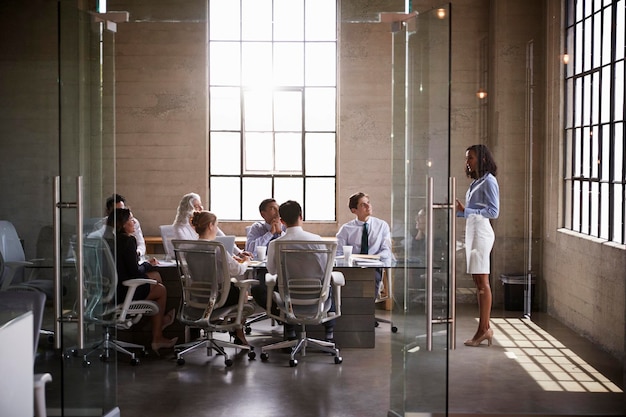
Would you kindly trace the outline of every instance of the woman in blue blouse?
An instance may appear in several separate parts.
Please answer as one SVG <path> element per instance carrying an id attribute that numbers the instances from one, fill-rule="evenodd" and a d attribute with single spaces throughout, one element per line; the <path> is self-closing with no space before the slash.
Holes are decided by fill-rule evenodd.
<path id="1" fill-rule="evenodd" d="M 492 295 L 489 281 L 490 267 L 490 254 L 495 240 L 495 236 L 490 220 L 499 217 L 499 187 L 496 178 L 497 167 L 487 146 L 480 144 L 471 146 L 466 149 L 466 175 L 473 179 L 467 192 L 464 205 L 457 199 L 456 204 L 457 217 L 464 217 L 466 221 L 466 251 L 467 273 L 471 274 L 476 286 L 479 309 L 479 321 L 478 328 L 474 336 L 463 343 L 467 346 L 479 346 L 483 340 L 487 340 L 488 345 L 492 344 L 493 331 L 490 327 L 490 314 L 492 303 Z"/>

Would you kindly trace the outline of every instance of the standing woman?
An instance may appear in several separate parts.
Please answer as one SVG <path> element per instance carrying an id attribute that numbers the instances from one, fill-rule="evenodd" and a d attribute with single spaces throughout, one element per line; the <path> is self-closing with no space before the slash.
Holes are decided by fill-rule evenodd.
<path id="1" fill-rule="evenodd" d="M 490 327 L 490 314 L 492 303 L 492 296 L 489 279 L 490 269 L 490 255 L 495 239 L 495 235 L 489 220 L 499 217 L 499 187 L 496 179 L 497 167 L 492 155 L 487 146 L 480 144 L 470 146 L 466 150 L 466 175 L 473 179 L 467 192 L 464 206 L 457 198 L 456 203 L 457 217 L 464 217 L 466 221 L 466 251 L 467 273 L 471 274 L 476 286 L 479 309 L 479 321 L 478 328 L 473 337 L 463 342 L 467 346 L 479 346 L 483 340 L 487 340 L 488 345 L 492 344 L 493 331 Z"/>

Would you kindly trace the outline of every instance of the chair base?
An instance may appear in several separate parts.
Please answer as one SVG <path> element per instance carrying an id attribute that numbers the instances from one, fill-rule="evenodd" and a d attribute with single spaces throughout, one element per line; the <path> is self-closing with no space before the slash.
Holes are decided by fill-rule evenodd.
<path id="1" fill-rule="evenodd" d="M 134 366 L 139 365 L 140 362 L 135 353 L 127 349 L 140 349 L 143 356 L 147 355 L 146 348 L 142 345 L 121 341 L 113 340 L 108 332 L 105 332 L 105 336 L 103 340 L 93 346 L 91 350 L 83 355 L 83 366 L 88 366 L 92 363 L 89 360 L 89 356 L 98 351 L 102 351 L 99 358 L 103 361 L 110 359 L 110 351 L 113 350 L 130 356 L 130 364 Z"/>
<path id="2" fill-rule="evenodd" d="M 305 329 L 303 330 L 299 339 L 281 341 L 261 348 L 261 359 L 265 361 L 269 358 L 268 351 L 273 350 L 287 348 L 291 348 L 290 357 L 290 366 L 296 366 L 298 362 L 296 359 L 296 355 L 300 352 L 303 357 L 306 356 L 306 349 L 309 347 L 318 349 L 324 352 L 331 353 L 334 357 L 335 364 L 338 364 L 342 362 L 342 358 L 339 354 L 339 349 L 337 349 L 334 342 L 329 342 L 307 337 Z"/>
<path id="3" fill-rule="evenodd" d="M 195 341 L 174 346 L 176 353 L 176 360 L 178 365 L 185 365 L 185 360 L 183 356 L 187 353 L 202 347 L 206 348 L 207 352 L 207 356 L 212 356 L 213 350 L 219 355 L 224 356 L 225 364 L 228 368 L 233 365 L 233 361 L 224 349 L 227 348 L 231 348 L 244 350 L 248 350 L 248 358 L 251 360 L 255 359 L 256 355 L 254 351 L 254 347 L 249 345 L 242 345 L 220 340 L 214 339 L 212 333 L 209 332 L 200 339 Z"/>

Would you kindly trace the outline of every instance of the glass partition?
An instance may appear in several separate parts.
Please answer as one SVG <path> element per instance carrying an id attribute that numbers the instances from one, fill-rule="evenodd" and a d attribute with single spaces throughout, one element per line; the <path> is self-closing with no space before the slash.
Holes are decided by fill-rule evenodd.
<path id="1" fill-rule="evenodd" d="M 447 361 L 449 349 L 454 347 L 453 308 L 454 269 L 450 238 L 455 223 L 451 221 L 454 183 L 450 179 L 449 91 L 450 77 L 450 5 L 445 5 L 421 14 L 409 14 L 402 16 L 393 23 L 393 151 L 392 240 L 398 267 L 394 269 L 394 293 L 396 304 L 391 317 L 399 330 L 392 345 L 392 374 L 390 400 L 390 415 L 428 415 L 447 412 Z"/>

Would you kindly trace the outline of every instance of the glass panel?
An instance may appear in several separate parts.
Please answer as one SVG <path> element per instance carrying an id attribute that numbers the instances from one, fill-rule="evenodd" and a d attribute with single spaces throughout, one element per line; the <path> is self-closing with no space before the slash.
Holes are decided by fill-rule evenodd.
<path id="1" fill-rule="evenodd" d="M 336 38 L 335 26 L 329 25 L 321 25 L 317 22 L 329 20 L 332 21 L 336 20 L 336 0 L 317 0 L 313 1 L 305 1 L 305 38 L 307 41 L 322 40 L 335 40 Z"/>
<path id="2" fill-rule="evenodd" d="M 394 296 L 397 305 L 392 312 L 392 322 L 399 328 L 392 347 L 392 374 L 390 398 L 391 415 L 447 415 L 447 358 L 450 347 L 448 338 L 449 324 L 447 320 L 449 299 L 448 286 L 450 276 L 448 246 L 449 214 L 452 207 L 449 203 L 449 112 L 448 93 L 450 76 L 449 71 L 449 8 L 444 7 L 445 17 L 440 19 L 436 9 L 409 19 L 393 36 L 392 178 L 392 246 L 399 265 L 393 270 L 395 283 Z M 433 221 L 433 242 L 438 242 L 438 249 L 431 259 L 424 257 L 424 247 L 413 243 L 417 216 L 422 209 L 426 209 L 427 217 Z M 428 268 L 432 268 L 433 303 L 426 302 L 426 279 Z M 434 208 L 427 208 L 428 179 L 432 177 Z M 441 318 L 441 324 L 434 324 L 429 318 Z"/>
<path id="3" fill-rule="evenodd" d="M 305 47 L 305 82 L 307 86 L 333 86 L 336 82 L 336 47 L 335 43 L 308 43 Z"/>
<path id="4" fill-rule="evenodd" d="M 597 124 L 599 119 L 599 115 L 600 89 L 600 72 L 595 72 L 592 77 L 591 104 L 590 110 L 591 112 L 591 124 Z"/>
<path id="5" fill-rule="evenodd" d="M 610 126 L 604 125 L 602 128 L 602 149 L 601 168 L 600 179 L 606 182 L 609 180 L 610 170 L 610 162 L 611 150 L 610 146 L 611 142 L 610 137 Z"/>
<path id="6" fill-rule="evenodd" d="M 615 131 L 613 143 L 614 149 L 612 153 L 614 155 L 624 155 L 624 141 L 625 141 L 623 129 L 623 123 L 615 123 Z M 624 173 L 623 158 L 614 158 L 613 161 L 614 163 L 613 180 L 618 181 L 624 181 Z"/>
<path id="7" fill-rule="evenodd" d="M 274 43 L 274 86 L 304 86 L 304 43 L 299 42 L 297 43 Z"/>
<path id="8" fill-rule="evenodd" d="M 306 178 L 306 186 L 305 207 L 307 208 L 304 217 L 308 221 L 335 219 L 335 213 L 334 211 L 336 190 L 334 178 Z"/>
<path id="9" fill-rule="evenodd" d="M 253 173 L 256 171 L 274 171 L 273 140 L 273 135 L 270 133 L 262 133 L 250 132 L 245 134 L 244 141 L 245 145 L 244 156 L 246 173 Z"/>
<path id="10" fill-rule="evenodd" d="M 274 0 L 274 40 L 279 41 L 302 41 L 304 38 L 304 0 Z"/>
<path id="11" fill-rule="evenodd" d="M 305 91 L 306 98 L 305 117 L 305 130 L 310 131 L 334 131 L 336 121 L 336 108 L 335 106 L 336 92 L 335 88 L 307 88 Z"/>
<path id="12" fill-rule="evenodd" d="M 259 202 L 272 195 L 272 178 L 243 178 L 243 184 L 242 201 L 243 219 L 255 220 L 260 218 L 260 214 L 258 208 Z"/>
<path id="13" fill-rule="evenodd" d="M 210 22 L 209 26 L 210 30 L 210 39 L 217 40 L 236 40 L 240 39 L 240 19 L 232 19 L 231 16 L 240 16 L 240 5 L 239 1 L 229 0 L 212 0 L 209 2 L 210 18 Z"/>
<path id="14" fill-rule="evenodd" d="M 599 234 L 600 238 L 609 240 L 609 211 L 610 207 L 609 200 L 609 184 L 603 182 L 600 186 L 600 194 L 601 200 L 600 205 L 601 213 L 600 211 L 599 223 L 600 227 Z"/>
<path id="15" fill-rule="evenodd" d="M 242 40 L 272 40 L 272 0 L 242 0 L 242 16 L 241 20 L 242 30 Z"/>
<path id="16" fill-rule="evenodd" d="M 604 9 L 603 14 L 603 19 L 602 42 L 602 64 L 605 65 L 609 63 L 611 59 L 611 18 L 612 10 L 610 7 Z M 617 27 L 625 27 L 619 24 L 618 23 Z"/>
<path id="17" fill-rule="evenodd" d="M 299 202 L 304 200 L 303 178 L 275 178 L 274 183 L 274 196 L 275 200 L 281 203 L 288 200 L 294 200 Z"/>
<path id="18" fill-rule="evenodd" d="M 305 167 L 307 175 L 335 175 L 335 164 L 336 142 L 334 133 L 307 133 L 305 139 L 306 158 Z"/>
<path id="19" fill-rule="evenodd" d="M 210 162 L 213 175 L 239 175 L 241 170 L 240 157 L 240 133 L 214 132 L 211 139 L 210 146 Z"/>
<path id="20" fill-rule="evenodd" d="M 624 58 L 625 40 L 625 34 L 624 29 L 620 31 L 616 31 L 615 36 L 615 59 L 619 60 Z M 621 28 L 626 27 L 624 1 L 619 1 L 616 8 L 616 27 Z"/>
<path id="21" fill-rule="evenodd" d="M 611 90 L 611 82 L 610 67 L 606 65 L 602 70 L 601 100 L 601 122 L 605 123 L 609 122 L 610 116 Z"/>
<path id="22" fill-rule="evenodd" d="M 242 45 L 242 84 L 245 86 L 258 87 L 262 87 L 271 85 L 273 79 L 272 66 L 273 62 L 272 53 L 272 44 L 269 42 L 244 42 Z"/>
<path id="23" fill-rule="evenodd" d="M 288 173 L 301 174 L 303 170 L 302 167 L 302 135 L 299 133 L 275 133 L 275 171 L 282 173 Z"/>
<path id="24" fill-rule="evenodd" d="M 613 221 L 616 226 L 613 231 L 614 233 L 613 240 L 617 242 L 625 243 L 624 235 L 626 230 L 625 225 L 624 217 L 625 211 L 624 205 L 626 204 L 626 187 L 621 184 L 617 184 L 613 185 L 614 198 L 613 201 Z"/>
<path id="25" fill-rule="evenodd" d="M 614 94 L 613 102 L 615 111 L 614 112 L 614 117 L 616 121 L 624 121 L 624 90 L 625 86 L 624 79 L 624 61 L 620 61 L 615 64 L 615 76 L 613 80 L 614 84 L 612 90 Z"/>
<path id="26" fill-rule="evenodd" d="M 210 122 L 212 130 L 240 130 L 241 125 L 240 108 L 240 89 L 229 87 L 212 87 L 210 90 L 211 99 L 210 108 Z"/>
<path id="27" fill-rule="evenodd" d="M 225 177 L 212 177 L 210 183 L 210 209 L 220 220 L 227 220 L 238 219 L 240 214 L 239 199 L 227 198 L 223 196 L 240 195 L 241 191 L 239 178 Z"/>
<path id="28" fill-rule="evenodd" d="M 572 230 L 581 232 L 580 221 L 581 223 L 581 214 L 580 212 L 581 208 L 580 204 L 581 194 L 581 183 L 582 182 L 578 181 L 573 182 L 572 199 Z"/>
<path id="29" fill-rule="evenodd" d="M 291 131 L 302 132 L 302 95 L 301 91 L 279 91 L 274 94 L 274 131 Z"/>
<path id="30" fill-rule="evenodd" d="M 248 90 L 244 92 L 244 115 L 245 131 L 271 131 L 273 127 L 272 124 L 273 119 L 272 114 L 273 110 L 272 93 L 270 90 L 260 90 Z"/>
<path id="31" fill-rule="evenodd" d="M 224 85 L 228 86 L 239 85 L 240 81 L 240 44 L 236 42 L 210 42 L 209 48 L 210 54 L 210 66 L 209 70 L 210 78 L 211 85 Z"/>

